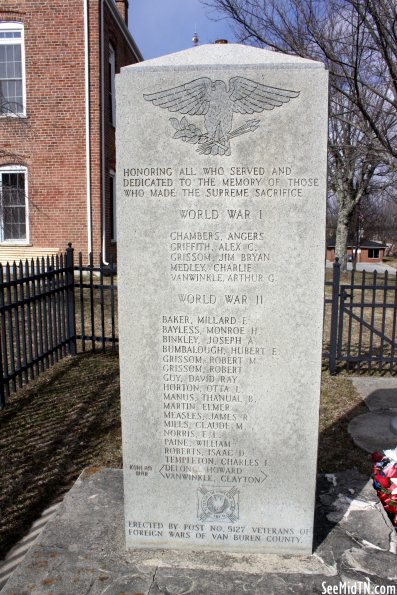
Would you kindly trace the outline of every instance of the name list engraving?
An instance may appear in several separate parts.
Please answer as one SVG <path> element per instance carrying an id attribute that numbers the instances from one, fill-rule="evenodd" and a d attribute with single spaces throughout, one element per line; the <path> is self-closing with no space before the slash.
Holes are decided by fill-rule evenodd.
<path id="1" fill-rule="evenodd" d="M 197 484 L 197 523 L 164 523 L 145 520 L 128 520 L 129 534 L 133 536 L 197 540 L 208 538 L 219 541 L 296 544 L 309 535 L 309 528 L 238 526 L 242 486 L 260 485 L 270 480 L 268 459 L 242 447 L 244 435 L 250 432 L 255 423 L 255 403 L 258 396 L 246 388 L 255 369 L 283 356 L 274 338 L 268 335 L 264 326 L 257 326 L 248 313 L 253 308 L 264 309 L 267 297 L 279 274 L 272 248 L 261 226 L 267 212 L 267 199 L 305 200 L 305 193 L 319 186 L 318 177 L 298 177 L 290 166 L 235 166 L 176 169 L 172 167 L 129 167 L 124 169 L 123 190 L 128 199 L 167 199 L 176 227 L 164 237 L 164 249 L 168 255 L 168 278 L 182 310 L 162 312 L 157 322 L 158 350 L 160 355 L 161 372 L 156 390 L 163 400 L 162 430 L 163 460 L 159 467 L 131 463 L 128 468 L 136 477 L 149 478 L 157 473 L 166 481 Z M 225 287 L 225 292 L 196 292 L 194 286 Z M 224 315 L 207 314 L 204 309 L 221 304 Z M 186 199 L 186 208 L 175 208 L 174 201 L 179 195 Z M 201 314 L 185 314 L 186 307 L 204 308 Z M 241 315 L 227 314 L 228 308 L 242 307 Z M 238 209 L 229 199 L 238 199 Z M 197 209 L 197 198 L 204 203 Z M 241 208 L 241 199 L 246 199 L 245 206 Z M 189 198 L 195 203 L 189 207 Z"/>

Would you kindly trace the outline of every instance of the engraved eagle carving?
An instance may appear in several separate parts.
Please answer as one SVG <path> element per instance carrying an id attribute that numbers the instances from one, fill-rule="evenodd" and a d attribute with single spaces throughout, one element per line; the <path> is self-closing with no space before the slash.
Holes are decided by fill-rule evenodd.
<path id="1" fill-rule="evenodd" d="M 213 154 L 230 155 L 230 138 L 256 130 L 259 125 L 259 120 L 246 121 L 244 125 L 235 130 L 232 129 L 234 113 L 245 114 L 258 113 L 280 107 L 291 100 L 299 96 L 300 92 L 266 85 L 239 76 L 229 79 L 229 89 L 224 81 L 218 80 L 213 81 L 207 77 L 199 78 L 179 86 L 150 94 L 144 94 L 144 99 L 154 105 L 172 112 L 178 112 L 185 115 L 198 116 L 204 116 L 205 133 L 193 124 L 189 123 L 185 116 L 181 121 L 175 118 L 171 118 L 171 122 L 176 131 L 173 138 L 180 138 L 186 142 L 199 144 L 198 152 L 206 154 Z"/>

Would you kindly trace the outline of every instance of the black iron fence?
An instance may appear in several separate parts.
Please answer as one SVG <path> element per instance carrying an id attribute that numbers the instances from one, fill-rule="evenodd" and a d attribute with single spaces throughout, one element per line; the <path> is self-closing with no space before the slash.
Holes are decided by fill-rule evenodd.
<path id="1" fill-rule="evenodd" d="M 397 275 L 386 272 L 384 274 L 352 271 L 349 279 L 343 280 L 341 276 L 340 263 L 334 262 L 332 280 L 325 283 L 325 304 L 324 331 L 325 349 L 322 356 L 328 361 L 329 371 L 333 374 L 342 369 L 360 372 L 380 372 L 397 373 L 397 338 L 396 334 L 397 308 Z"/>
<path id="2" fill-rule="evenodd" d="M 81 252 L 77 264 L 74 268 L 75 294 L 76 338 L 78 349 L 84 352 L 88 350 L 94 351 L 98 349 L 104 350 L 109 347 L 114 354 L 118 343 L 117 289 L 117 273 L 113 262 L 104 263 L 100 254 L 99 265 L 95 266 L 92 255 L 90 255 L 88 264 L 84 266 Z"/>
<path id="3" fill-rule="evenodd" d="M 72 252 L 68 251 L 65 256 L 55 257 L 10 265 L 0 266 L 0 363 L 0 403 L 2 407 L 11 393 L 51 366 L 68 353 L 76 354 L 75 334 L 73 327 L 73 266 L 70 260 Z"/>
<path id="4" fill-rule="evenodd" d="M 11 394 L 57 362 L 66 355 L 108 349 L 115 353 L 118 345 L 117 294 L 117 271 L 112 262 L 95 264 L 91 255 L 88 264 L 84 264 L 81 253 L 76 264 L 73 249 L 70 244 L 64 255 L 0 267 L 0 406 L 4 406 Z M 340 266 L 337 261 L 333 266 L 332 278 L 325 281 L 323 362 L 333 374 L 343 369 L 367 372 L 374 371 L 396 373 L 397 365 L 396 333 L 397 293 L 397 276 L 386 274 L 352 273 L 347 282 L 341 274 Z"/>
<path id="5" fill-rule="evenodd" d="M 118 343 L 116 270 L 112 262 L 104 263 L 100 257 L 100 264 L 95 265 L 91 255 L 88 265 L 83 265 L 82 255 L 79 254 L 78 263 L 74 263 L 74 251 L 70 243 L 64 255 L 50 257 L 0 266 L 0 407 L 4 406 L 12 393 L 55 364 L 66 355 L 74 355 L 79 352 L 110 349 L 114 353 Z"/>

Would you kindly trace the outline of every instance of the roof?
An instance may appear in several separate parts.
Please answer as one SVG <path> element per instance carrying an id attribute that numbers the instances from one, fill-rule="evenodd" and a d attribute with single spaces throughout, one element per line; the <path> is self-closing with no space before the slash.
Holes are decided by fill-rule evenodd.
<path id="1" fill-rule="evenodd" d="M 362 237 L 359 243 L 359 248 L 385 248 L 388 246 L 384 243 L 366 239 Z M 332 238 L 327 239 L 327 248 L 331 248 L 335 247 L 335 236 L 330 237 Z M 349 248 L 356 247 L 356 242 L 349 238 L 347 246 Z"/>

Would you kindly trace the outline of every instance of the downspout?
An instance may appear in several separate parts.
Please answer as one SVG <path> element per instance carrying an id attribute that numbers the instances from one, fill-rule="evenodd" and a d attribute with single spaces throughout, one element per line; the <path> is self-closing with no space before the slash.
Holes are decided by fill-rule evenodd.
<path id="1" fill-rule="evenodd" d="M 101 0 L 101 23 L 100 38 L 101 54 L 100 58 L 101 64 L 100 68 L 101 92 L 101 191 L 102 213 L 102 260 L 103 264 L 108 265 L 106 258 L 106 194 L 105 190 L 106 186 L 105 167 L 105 124 L 104 101 L 104 0 Z"/>
<path id="2" fill-rule="evenodd" d="M 85 101 L 86 123 L 86 175 L 87 197 L 87 226 L 88 248 L 88 254 L 92 253 L 92 218 L 91 213 L 92 209 L 91 200 L 91 160 L 90 131 L 90 88 L 89 65 L 89 34 L 88 11 L 88 4 L 89 0 L 83 0 L 84 6 L 84 30 L 85 64 Z"/>

